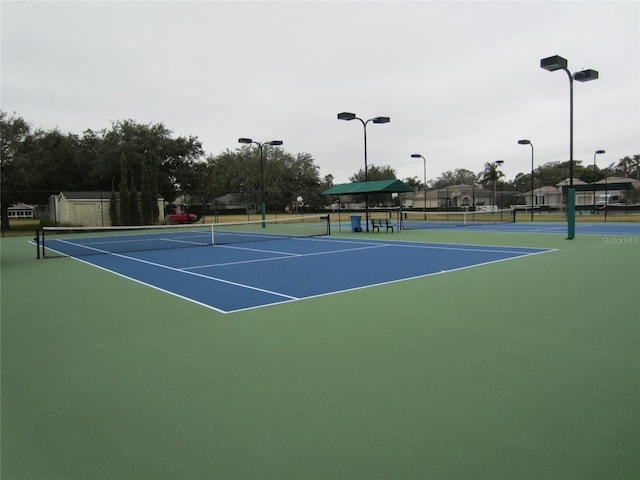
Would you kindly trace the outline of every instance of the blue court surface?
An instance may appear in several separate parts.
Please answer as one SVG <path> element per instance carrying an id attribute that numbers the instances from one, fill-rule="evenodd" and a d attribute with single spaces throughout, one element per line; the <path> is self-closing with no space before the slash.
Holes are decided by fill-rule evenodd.
<path id="1" fill-rule="evenodd" d="M 480 232 L 538 233 L 557 234 L 565 234 L 567 230 L 567 222 L 534 222 L 522 221 L 518 222 L 472 223 L 466 225 L 441 223 L 437 222 L 415 222 L 412 229 L 475 231 Z M 575 226 L 575 234 L 596 235 L 640 235 L 640 222 L 633 223 L 613 222 L 577 222 Z M 349 227 L 334 225 L 333 230 L 349 231 Z M 393 221 L 393 225 L 397 234 L 397 222 Z"/>
<path id="2" fill-rule="evenodd" d="M 575 227 L 576 235 L 640 235 L 640 223 L 618 223 L 612 222 L 608 223 L 598 222 L 591 223 L 587 222 L 576 222 Z M 542 233 L 561 234 L 567 232 L 567 223 L 563 222 L 535 222 L 531 223 L 525 222 L 519 223 L 499 224 L 493 229 L 488 231 L 494 231 L 532 233 Z"/>
<path id="3" fill-rule="evenodd" d="M 177 249 L 102 254 L 82 257 L 82 261 L 149 286 L 223 313 L 228 313 L 337 293 L 453 271 L 553 251 L 548 249 L 408 242 L 326 237 L 310 237 L 270 240 L 240 244 L 190 247 Z"/>

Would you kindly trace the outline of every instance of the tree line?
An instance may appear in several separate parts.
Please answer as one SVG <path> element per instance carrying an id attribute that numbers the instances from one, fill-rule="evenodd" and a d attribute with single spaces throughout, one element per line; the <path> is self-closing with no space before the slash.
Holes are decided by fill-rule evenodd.
<path id="1" fill-rule="evenodd" d="M 97 131 L 87 129 L 81 135 L 53 130 L 33 129 L 26 119 L 0 110 L 1 209 L 2 227 L 8 228 L 8 207 L 18 201 L 45 206 L 50 196 L 63 191 L 91 191 L 112 192 L 110 212 L 115 224 L 153 223 L 158 221 L 160 213 L 153 210 L 153 194 L 169 202 L 186 195 L 189 202 L 205 205 L 222 195 L 231 194 L 243 201 L 258 203 L 261 177 L 264 173 L 266 202 L 270 209 L 284 209 L 302 195 L 305 205 L 318 209 L 329 200 L 319 194 L 332 185 L 333 179 L 330 174 L 321 180 L 313 158 L 308 152 L 293 155 L 275 147 L 264 148 L 264 172 L 261 173 L 259 150 L 251 145 L 214 155 L 206 155 L 198 138 L 194 136 L 177 136 L 161 123 L 142 124 L 132 120 L 114 121 L 110 128 Z"/>
<path id="2" fill-rule="evenodd" d="M 333 185 L 333 176 L 329 174 L 322 179 L 311 153 L 290 154 L 280 147 L 265 145 L 263 150 L 264 160 L 261 166 L 259 149 L 252 144 L 217 154 L 206 155 L 197 136 L 176 136 L 162 123 L 141 124 L 133 120 L 115 121 L 110 127 L 97 131 L 87 129 L 81 135 L 53 130 L 33 129 L 27 121 L 18 115 L 0 111 L 0 170 L 2 227 L 9 228 L 7 208 L 17 201 L 40 205 L 46 205 L 50 195 L 64 191 L 96 191 L 113 192 L 112 218 L 121 224 L 158 222 L 160 214 L 151 205 L 154 194 L 171 203 L 181 196 L 190 204 L 212 205 L 219 196 L 230 194 L 237 203 L 261 203 L 261 184 L 264 177 L 264 196 L 268 211 L 283 211 L 292 207 L 301 196 L 305 206 L 320 210 L 332 200 L 320 194 Z M 481 185 L 522 193 L 531 189 L 531 172 L 520 173 L 512 180 L 506 180 L 495 164 L 487 163 L 483 171 L 476 174 L 466 169 L 449 170 L 427 183 L 427 188 L 436 189 L 458 184 Z M 640 155 L 627 156 L 603 169 L 575 160 L 575 177 L 588 183 L 612 176 L 640 178 Z M 568 177 L 568 162 L 550 162 L 538 166 L 534 172 L 534 187 L 557 184 Z M 396 171 L 390 166 L 369 165 L 366 178 L 370 180 L 396 179 Z M 402 180 L 416 191 L 422 191 L 425 186 L 416 176 Z M 364 168 L 350 177 L 350 181 L 365 181 Z"/>
<path id="3" fill-rule="evenodd" d="M 456 169 L 447 171 L 428 183 L 429 189 L 439 189 L 454 185 L 487 185 L 494 181 L 504 190 L 511 190 L 522 193 L 531 190 L 531 172 L 519 173 L 512 179 L 506 179 L 498 167 L 494 169 L 492 163 L 486 163 L 483 171 L 477 173 L 464 169 Z M 596 182 L 608 177 L 620 177 L 640 179 L 640 155 L 627 156 L 603 168 L 585 163 L 579 160 L 574 161 L 574 177 L 587 183 Z M 569 161 L 555 161 L 542 164 L 534 168 L 533 177 L 533 188 L 544 186 L 555 186 L 569 177 Z"/>

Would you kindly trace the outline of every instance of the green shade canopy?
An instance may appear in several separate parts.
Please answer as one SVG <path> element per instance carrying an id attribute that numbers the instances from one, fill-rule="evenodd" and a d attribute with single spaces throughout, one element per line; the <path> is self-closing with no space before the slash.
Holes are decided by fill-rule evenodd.
<path id="1" fill-rule="evenodd" d="M 345 184 L 338 184 L 321 193 L 324 195 L 346 195 L 353 194 L 376 193 L 392 193 L 413 192 L 413 189 L 402 181 L 395 179 L 385 180 L 363 182 L 357 182 Z"/>

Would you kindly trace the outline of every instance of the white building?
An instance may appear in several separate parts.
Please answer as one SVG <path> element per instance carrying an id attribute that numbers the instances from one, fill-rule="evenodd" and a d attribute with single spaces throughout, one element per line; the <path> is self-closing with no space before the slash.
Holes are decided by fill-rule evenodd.
<path id="1" fill-rule="evenodd" d="M 18 219 L 35 218 L 34 211 L 35 213 L 35 206 L 29 205 L 22 202 L 16 202 L 18 203 L 8 206 L 8 217 L 11 219 Z"/>
<path id="2" fill-rule="evenodd" d="M 81 226 L 112 226 L 109 208 L 111 192 L 63 192 L 49 197 L 49 204 L 50 220 L 55 221 L 57 225 Z M 164 212 L 164 203 L 163 198 L 157 198 L 159 212 Z"/>

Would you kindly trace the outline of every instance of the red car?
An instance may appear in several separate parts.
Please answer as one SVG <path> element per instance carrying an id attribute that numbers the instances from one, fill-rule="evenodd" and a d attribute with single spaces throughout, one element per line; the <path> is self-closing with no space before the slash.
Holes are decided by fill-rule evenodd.
<path id="1" fill-rule="evenodd" d="M 169 208 L 165 217 L 165 220 L 172 223 L 192 223 L 198 220 L 196 214 L 188 214 L 177 208 Z"/>

